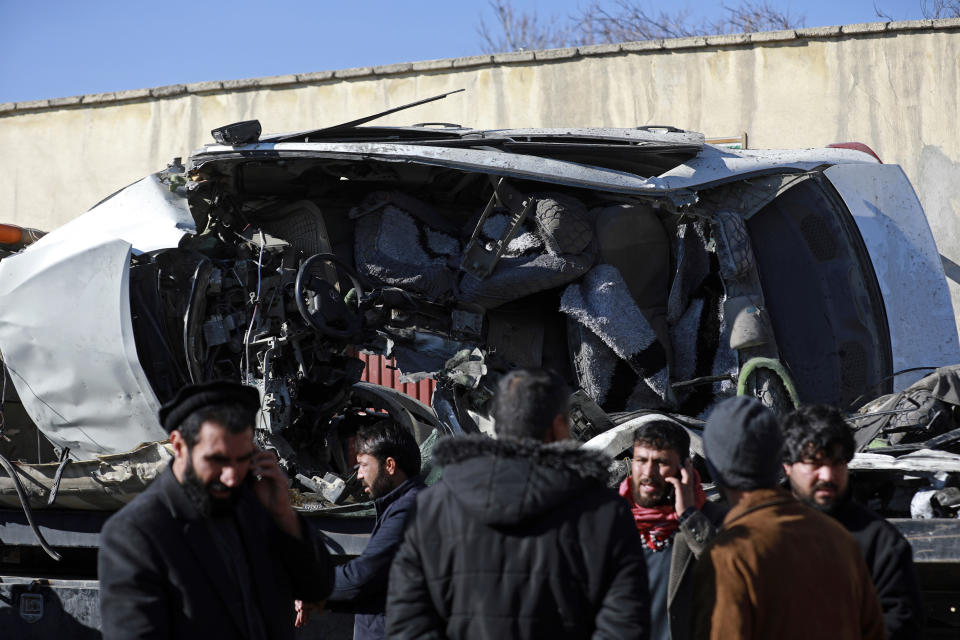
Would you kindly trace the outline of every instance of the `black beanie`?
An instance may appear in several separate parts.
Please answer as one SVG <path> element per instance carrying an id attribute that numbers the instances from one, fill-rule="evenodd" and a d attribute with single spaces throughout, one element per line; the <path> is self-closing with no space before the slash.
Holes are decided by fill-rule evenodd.
<path id="1" fill-rule="evenodd" d="M 159 409 L 158 416 L 161 424 L 168 433 L 179 428 L 181 424 L 191 413 L 206 406 L 219 405 L 237 405 L 250 411 L 251 427 L 254 422 L 254 413 L 260 409 L 260 395 L 256 388 L 234 382 L 216 381 L 200 384 L 193 384 L 182 387 L 173 399 L 166 403 Z"/>
<path id="2" fill-rule="evenodd" d="M 738 396 L 723 401 L 714 408 L 706 422 L 703 438 L 703 444 L 708 470 L 717 484 L 731 489 L 748 490 L 773 487 L 778 483 L 783 437 L 776 416 L 771 410 L 752 397 Z"/>

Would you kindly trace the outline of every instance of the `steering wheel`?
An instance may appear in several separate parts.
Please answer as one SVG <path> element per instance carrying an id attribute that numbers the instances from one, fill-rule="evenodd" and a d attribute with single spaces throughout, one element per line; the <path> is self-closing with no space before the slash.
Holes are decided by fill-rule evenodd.
<path id="1" fill-rule="evenodd" d="M 360 330 L 361 318 L 359 314 L 348 306 L 333 284 L 312 274 L 311 269 L 318 262 L 330 262 L 349 278 L 359 298 L 363 297 L 363 288 L 358 275 L 348 265 L 331 253 L 319 253 L 310 257 L 301 264 L 296 277 L 294 296 L 299 311 L 305 322 L 316 331 L 327 336 L 337 338 L 350 338 Z M 307 292 L 314 293 L 315 310 L 311 310 L 306 297 Z"/>

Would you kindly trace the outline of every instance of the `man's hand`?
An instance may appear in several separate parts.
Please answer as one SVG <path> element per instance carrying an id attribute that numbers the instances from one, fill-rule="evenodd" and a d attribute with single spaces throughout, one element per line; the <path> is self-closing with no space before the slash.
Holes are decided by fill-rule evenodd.
<path id="1" fill-rule="evenodd" d="M 307 624 L 312 613 L 319 615 L 323 613 L 324 605 L 324 601 L 312 603 L 299 600 L 295 600 L 295 610 L 296 612 L 295 627 L 300 628 Z"/>
<path id="2" fill-rule="evenodd" d="M 665 480 L 673 485 L 675 496 L 675 510 L 678 515 L 683 513 L 689 507 L 695 507 L 694 486 L 694 474 L 691 460 L 688 458 L 683 464 L 680 470 L 680 478 L 672 477 L 665 478 Z"/>
<path id="3" fill-rule="evenodd" d="M 249 472 L 254 478 L 254 490 L 258 499 L 273 517 L 278 526 L 290 535 L 301 540 L 302 534 L 300 523 L 290 504 L 289 498 L 288 479 L 278 465 L 276 455 L 270 451 L 258 451 L 252 458 Z"/>

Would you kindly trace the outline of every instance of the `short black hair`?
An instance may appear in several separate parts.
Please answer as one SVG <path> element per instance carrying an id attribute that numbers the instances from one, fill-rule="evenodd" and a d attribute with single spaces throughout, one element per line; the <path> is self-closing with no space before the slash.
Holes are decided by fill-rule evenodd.
<path id="1" fill-rule="evenodd" d="M 634 445 L 646 446 L 656 450 L 675 450 L 683 461 L 689 458 L 690 436 L 682 426 L 667 420 L 655 420 L 638 427 L 634 432 L 633 437 Z"/>
<path id="2" fill-rule="evenodd" d="M 354 443 L 356 453 L 370 455 L 377 459 L 381 467 L 389 456 L 396 461 L 397 466 L 409 477 L 416 477 L 421 471 L 421 457 L 420 450 L 412 433 L 407 429 L 390 420 L 382 420 L 377 422 L 360 427 L 357 431 Z"/>
<path id="3" fill-rule="evenodd" d="M 220 404 L 204 406 L 190 413 L 176 428 L 180 433 L 187 445 L 188 449 L 195 445 L 201 428 L 204 422 L 211 421 L 223 426 L 232 434 L 237 434 L 254 427 L 255 415 L 248 408 L 235 404 Z"/>
<path id="4" fill-rule="evenodd" d="M 784 463 L 791 464 L 801 461 L 815 459 L 823 453 L 831 453 L 839 443 L 845 461 L 849 462 L 853 457 L 856 447 L 852 430 L 845 420 L 843 415 L 837 408 L 827 405 L 816 404 L 800 406 L 782 419 L 784 442 L 782 457 Z"/>
<path id="5" fill-rule="evenodd" d="M 492 414 L 494 421 L 494 428 L 498 437 L 529 438 L 541 440 L 557 415 L 561 415 L 565 418 L 569 417 L 570 388 L 556 373 L 542 369 L 517 369 L 503 376 L 498 383 L 493 403 Z"/>

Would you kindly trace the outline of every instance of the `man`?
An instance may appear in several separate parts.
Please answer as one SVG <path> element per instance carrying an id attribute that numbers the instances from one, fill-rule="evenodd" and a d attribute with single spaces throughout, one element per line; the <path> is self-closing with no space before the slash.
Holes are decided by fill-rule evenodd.
<path id="1" fill-rule="evenodd" d="M 783 464 L 793 495 L 810 506 L 831 516 L 843 525 L 856 541 L 869 569 L 881 605 L 888 640 L 903 640 L 922 636 L 923 612 L 917 577 L 913 563 L 911 546 L 895 527 L 877 514 L 851 500 L 848 488 L 848 463 L 853 457 L 855 446 L 853 435 L 839 410 L 825 405 L 803 406 L 786 416 L 783 422 L 785 441 Z"/>
<path id="2" fill-rule="evenodd" d="M 333 569 L 325 550 L 314 547 L 306 526 L 289 505 L 287 480 L 272 453 L 258 450 L 253 441 L 254 416 L 259 407 L 259 393 L 253 388 L 225 381 L 187 386 L 159 411 L 160 422 L 169 432 L 174 455 L 171 465 L 139 496 L 109 519 L 102 531 L 98 565 L 103 638 L 203 639 L 234 637 L 256 640 L 294 638 L 294 597 L 315 601 L 324 599 L 332 587 Z"/>
<path id="3" fill-rule="evenodd" d="M 690 610 L 693 586 L 693 567 L 708 541 L 713 538 L 727 510 L 723 506 L 707 500 L 697 471 L 693 467 L 689 456 L 690 436 L 682 426 L 666 419 L 657 419 L 640 427 L 635 431 L 631 475 L 620 485 L 620 495 L 626 497 L 642 540 L 651 597 L 651 638 L 670 640 L 688 639 L 691 635 Z"/>
<path id="4" fill-rule="evenodd" d="M 363 553 L 354 560 L 336 567 L 334 588 L 327 601 L 345 604 L 339 608 L 355 612 L 354 639 L 385 639 L 384 614 L 390 565 L 402 541 L 407 520 L 418 494 L 425 486 L 419 477 L 421 462 L 419 447 L 410 431 L 392 422 L 384 421 L 359 428 L 355 439 L 358 467 L 358 478 L 363 482 L 365 492 L 373 498 L 377 516 L 371 536 Z M 306 623 L 310 606 L 297 605 L 304 613 L 298 617 L 297 626 Z"/>
<path id="5" fill-rule="evenodd" d="M 742 396 L 724 400 L 712 411 L 704 430 L 704 446 L 708 469 L 730 505 L 721 529 L 701 557 L 695 570 L 694 607 L 696 637 L 728 640 L 734 638 L 776 638 L 782 640 L 814 638 L 851 639 L 884 637 L 882 614 L 864 562 L 853 539 L 836 521 L 804 505 L 777 485 L 783 435 L 772 412 L 754 399 Z"/>
<path id="6" fill-rule="evenodd" d="M 649 610 L 646 575 L 640 543 L 626 503 L 607 487 L 609 458 L 577 447 L 569 439 L 568 407 L 569 390 L 557 376 L 543 371 L 516 371 L 502 378 L 492 407 L 497 441 L 480 435 L 447 438 L 437 443 L 433 458 L 443 466 L 442 480 L 419 495 L 416 508 L 390 574 L 387 610 L 387 635 L 392 638 L 578 638 L 597 637 L 648 638 Z"/>

